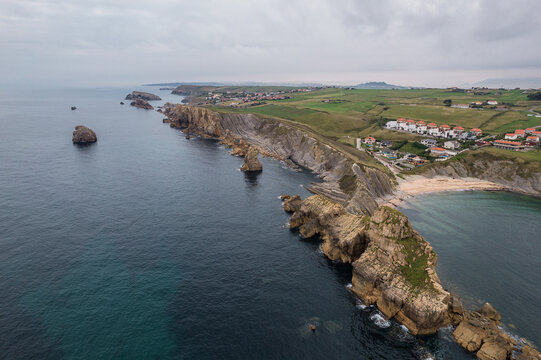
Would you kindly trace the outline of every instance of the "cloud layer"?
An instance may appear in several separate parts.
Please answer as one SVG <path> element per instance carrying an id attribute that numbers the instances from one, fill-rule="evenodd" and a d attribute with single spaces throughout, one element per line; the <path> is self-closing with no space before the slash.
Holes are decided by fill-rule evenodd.
<path id="1" fill-rule="evenodd" d="M 55 0 L 0 0 L 0 81 L 5 83 L 54 82 L 71 85 L 127 84 L 166 81 L 318 81 L 333 83 L 351 84 L 361 81 L 380 80 L 411 85 L 440 86 L 478 81 L 490 77 L 541 77 L 541 47 L 538 42 L 541 31 L 541 2 L 534 0 L 498 1 L 494 0 L 340 0 L 242 0 L 156 0 L 152 2 L 139 0 L 89 0 L 85 1 Z"/>

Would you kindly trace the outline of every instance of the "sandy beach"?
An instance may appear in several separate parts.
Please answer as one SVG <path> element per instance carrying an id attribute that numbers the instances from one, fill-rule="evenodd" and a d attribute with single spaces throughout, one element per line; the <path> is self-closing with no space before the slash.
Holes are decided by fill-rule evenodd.
<path id="1" fill-rule="evenodd" d="M 489 191 L 504 191 L 509 189 L 499 184 L 493 182 L 481 180 L 474 178 L 460 178 L 442 177 L 428 178 L 420 176 L 411 176 L 400 182 L 398 186 L 398 190 L 395 198 L 391 199 L 388 203 L 397 206 L 403 201 L 411 197 L 421 194 L 449 191 L 471 191 L 475 190 L 482 191 L 482 190 Z"/>

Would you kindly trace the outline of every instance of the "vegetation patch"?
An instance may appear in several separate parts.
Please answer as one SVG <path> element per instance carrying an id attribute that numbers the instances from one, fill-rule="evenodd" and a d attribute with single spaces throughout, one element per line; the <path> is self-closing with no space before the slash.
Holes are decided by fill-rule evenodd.
<path id="1" fill-rule="evenodd" d="M 339 180 L 339 184 L 340 188 L 343 192 L 347 194 L 351 194 L 356 190 L 357 186 L 357 176 L 353 174 L 346 174 Z"/>
<path id="2" fill-rule="evenodd" d="M 419 242 L 419 240 L 414 237 L 403 238 L 397 242 L 403 246 L 402 250 L 406 258 L 406 265 L 401 266 L 400 270 L 406 281 L 410 283 L 413 288 L 418 290 L 434 288 L 431 282 L 427 271 L 429 255 L 424 253 L 424 249 Z"/>

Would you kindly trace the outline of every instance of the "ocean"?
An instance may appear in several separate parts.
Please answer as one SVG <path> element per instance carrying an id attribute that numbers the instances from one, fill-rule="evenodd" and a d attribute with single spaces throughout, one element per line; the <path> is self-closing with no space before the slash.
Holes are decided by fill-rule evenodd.
<path id="1" fill-rule="evenodd" d="M 262 159 L 263 173 L 250 176 L 239 171 L 243 159 L 233 156 L 215 140 L 191 138 L 161 122 L 162 114 L 118 104 L 132 90 L 151 91 L 166 100 L 180 102 L 181 98 L 155 88 L 138 87 L 123 89 L 0 90 L 0 359 L 397 359 L 473 359 L 452 340 L 450 327 L 433 336 L 415 337 L 397 322 L 385 320 L 376 308 L 363 305 L 348 289 L 351 278 L 351 266 L 328 260 L 321 252 L 319 239 L 302 239 L 287 227 L 288 215 L 283 211 L 279 197 L 282 193 L 310 195 L 302 186 L 320 180 L 308 171 L 296 172 L 274 159 Z M 469 286 L 489 261 L 481 263 L 482 255 L 501 251 L 485 243 L 475 262 L 461 263 L 468 278 L 453 270 L 455 259 L 446 259 L 453 236 L 440 238 L 446 245 L 441 247 L 419 220 L 428 207 L 406 209 L 417 229 L 431 241 L 440 256 L 439 272 L 445 284 L 474 299 L 488 299 L 520 333 L 533 339 L 533 334 L 507 312 L 509 307 L 531 309 L 529 323 L 540 310 L 523 295 L 503 286 L 490 291 L 489 278 L 497 282 L 501 275 L 488 272 L 475 293 Z M 521 247 L 509 240 L 507 259 L 511 264 L 503 270 L 523 275 L 523 281 L 514 287 L 530 286 L 538 296 L 538 274 L 520 271 L 533 271 L 524 259 L 539 253 L 539 236 L 531 235 L 532 249 Z M 98 143 L 85 146 L 72 145 L 71 135 L 75 125 L 86 125 L 97 133 Z M 539 235 L 539 206 L 507 214 L 505 224 L 513 224 L 526 214 L 538 222 L 533 227 Z M 447 218 L 464 215 L 443 207 Z M 477 242 L 486 242 L 499 234 L 478 237 Z M 475 222 L 486 228 L 487 213 Z M 531 202 L 526 198 L 513 198 L 518 205 Z M 504 201 L 509 194 L 489 194 Z M 454 254 L 460 253 L 461 245 L 457 241 Z M 484 196 L 472 193 L 448 196 Z M 315 334 L 310 329 L 310 324 L 318 325 Z M 466 226 L 459 226 L 468 238 Z"/>
<path id="2" fill-rule="evenodd" d="M 479 308 L 485 302 L 490 302 L 501 314 L 504 328 L 513 334 L 528 339 L 537 346 L 541 346 L 541 326 L 537 320 L 541 312 L 541 234 L 541 199 L 505 192 L 472 192 L 468 191 L 421 195 L 408 201 L 401 209 L 409 218 L 414 228 L 431 244 L 438 255 L 437 272 L 444 287 L 462 297 L 464 304 L 472 310 Z"/>

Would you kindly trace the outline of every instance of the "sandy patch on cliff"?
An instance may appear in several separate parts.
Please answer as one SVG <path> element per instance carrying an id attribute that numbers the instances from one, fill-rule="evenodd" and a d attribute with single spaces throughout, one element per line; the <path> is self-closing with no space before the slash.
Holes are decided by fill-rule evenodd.
<path id="1" fill-rule="evenodd" d="M 442 177 L 428 178 L 421 176 L 411 176 L 400 182 L 397 189 L 396 197 L 390 200 L 389 204 L 397 206 L 404 200 L 411 197 L 422 194 L 449 191 L 483 191 L 481 190 L 500 191 L 507 190 L 507 188 L 499 184 L 493 182 L 471 178 L 462 178 Z"/>

